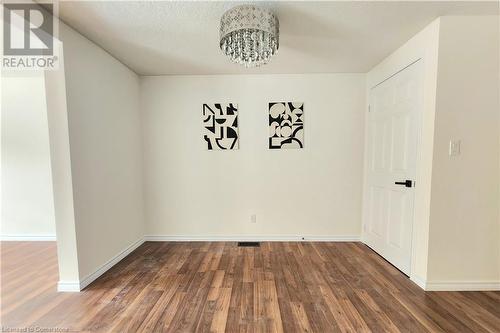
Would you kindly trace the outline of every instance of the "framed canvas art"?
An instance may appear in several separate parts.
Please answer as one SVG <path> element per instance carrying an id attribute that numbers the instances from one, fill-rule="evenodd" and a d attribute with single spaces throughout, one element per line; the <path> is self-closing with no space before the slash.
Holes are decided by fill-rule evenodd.
<path id="1" fill-rule="evenodd" d="M 238 116 L 237 104 L 230 103 L 228 104 L 214 103 L 216 104 L 203 104 L 204 139 L 206 142 L 208 150 L 230 150 L 239 148 L 238 125 L 237 114 Z"/>
<path id="2" fill-rule="evenodd" d="M 303 148 L 304 144 L 304 102 L 273 102 L 269 104 L 269 149 L 288 149 Z"/>

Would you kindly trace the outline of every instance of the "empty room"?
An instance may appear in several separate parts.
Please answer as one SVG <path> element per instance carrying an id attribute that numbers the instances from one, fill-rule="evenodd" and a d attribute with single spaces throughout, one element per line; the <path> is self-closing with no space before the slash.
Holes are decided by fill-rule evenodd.
<path id="1" fill-rule="evenodd" d="M 500 28 L 499 1 L 50 1 L 2 1 L 1 124 L 0 327 L 5 332 L 500 332 Z"/>

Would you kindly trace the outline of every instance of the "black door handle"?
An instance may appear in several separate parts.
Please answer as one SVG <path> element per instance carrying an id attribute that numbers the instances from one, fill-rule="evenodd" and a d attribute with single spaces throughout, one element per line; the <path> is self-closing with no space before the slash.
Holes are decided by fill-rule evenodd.
<path id="1" fill-rule="evenodd" d="M 412 186 L 412 182 L 411 180 L 407 180 L 403 182 L 395 182 L 396 185 L 404 185 L 406 187 L 411 188 Z"/>

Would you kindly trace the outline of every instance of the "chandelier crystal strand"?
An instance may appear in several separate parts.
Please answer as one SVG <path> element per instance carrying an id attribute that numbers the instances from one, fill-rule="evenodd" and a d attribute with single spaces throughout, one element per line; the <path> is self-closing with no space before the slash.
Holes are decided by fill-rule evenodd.
<path id="1" fill-rule="evenodd" d="M 270 59 L 277 51 L 279 47 L 279 22 L 277 18 L 271 11 L 252 5 L 242 5 L 231 9 L 224 13 L 221 19 L 220 32 L 220 47 L 223 53 L 233 61 L 246 67 L 256 67 L 268 63 Z"/>

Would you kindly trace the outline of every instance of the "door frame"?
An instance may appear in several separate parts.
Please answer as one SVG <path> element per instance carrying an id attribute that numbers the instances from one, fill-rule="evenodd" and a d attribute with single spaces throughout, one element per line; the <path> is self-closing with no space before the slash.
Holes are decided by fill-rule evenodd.
<path id="1" fill-rule="evenodd" d="M 413 65 L 419 65 L 418 71 L 420 88 L 419 105 L 417 113 L 415 117 L 416 121 L 416 130 L 417 134 L 415 167 L 416 173 L 414 183 L 415 190 L 411 226 L 410 250 L 411 254 L 409 270 L 410 274 L 409 278 L 414 280 L 414 263 L 416 256 L 416 248 L 415 246 L 418 234 L 416 226 L 416 200 L 419 184 L 421 184 L 420 174 L 421 162 L 421 147 L 422 139 L 423 117 L 425 97 L 425 63 L 423 57 L 418 58 L 399 68 L 367 88 L 366 97 L 366 103 L 364 137 L 363 187 L 362 192 L 362 222 L 361 241 L 368 246 L 366 239 L 367 221 L 368 210 L 367 203 L 368 188 L 367 184 L 368 178 L 368 141 L 369 139 L 368 134 L 369 124 L 368 119 L 370 110 L 371 96 L 371 91 L 376 87 Z"/>

